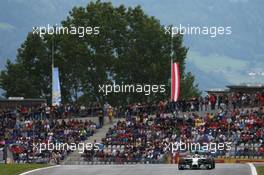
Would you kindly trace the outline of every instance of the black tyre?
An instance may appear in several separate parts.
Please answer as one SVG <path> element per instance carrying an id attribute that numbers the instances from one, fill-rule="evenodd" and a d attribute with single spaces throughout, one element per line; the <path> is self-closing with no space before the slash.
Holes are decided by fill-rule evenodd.
<path id="1" fill-rule="evenodd" d="M 178 170 L 184 170 L 184 167 L 182 165 L 178 165 Z"/>
<path id="2" fill-rule="evenodd" d="M 212 169 L 216 168 L 215 167 L 215 163 L 213 161 L 212 165 Z"/>
<path id="3" fill-rule="evenodd" d="M 213 169 L 212 168 L 212 164 L 208 164 L 210 165 L 206 165 L 206 169 L 209 170 Z"/>

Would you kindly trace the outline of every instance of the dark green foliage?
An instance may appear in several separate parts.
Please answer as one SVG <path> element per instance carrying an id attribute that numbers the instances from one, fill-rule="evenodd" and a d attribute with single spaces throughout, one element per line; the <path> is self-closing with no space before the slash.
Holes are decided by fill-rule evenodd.
<path id="1" fill-rule="evenodd" d="M 169 85 L 170 71 L 171 36 L 165 34 L 163 27 L 158 20 L 145 14 L 139 6 L 134 8 L 126 8 L 123 6 L 113 7 L 111 3 L 103 3 L 99 1 L 89 3 L 86 8 L 80 7 L 75 7 L 65 21 L 61 21 L 64 27 L 77 26 L 86 27 L 91 26 L 93 27 L 100 26 L 100 35 L 86 35 L 82 38 L 77 35 L 49 35 L 47 34 L 43 37 L 29 33 L 27 38 L 18 51 L 18 55 L 15 63 L 8 62 L 5 70 L 1 72 L 0 81 L 0 85 L 6 92 L 5 96 L 22 96 L 30 98 L 42 97 L 50 99 L 51 89 L 51 50 L 53 40 L 55 44 L 55 66 L 59 67 L 62 93 L 62 99 L 64 103 L 77 101 L 80 99 L 83 103 L 97 100 L 102 101 L 107 100 L 112 104 L 150 101 L 164 99 L 168 99 L 170 95 L 170 89 Z M 194 84 L 194 78 L 190 73 L 184 74 L 186 56 L 188 49 L 183 46 L 183 36 L 177 35 L 172 39 L 173 45 L 173 57 L 180 65 L 182 79 L 181 84 L 182 98 L 190 98 L 199 95 L 199 91 Z M 102 84 L 111 84 L 114 80 L 116 84 L 162 84 L 166 85 L 166 93 L 159 93 L 146 96 L 142 93 L 113 93 L 106 96 L 98 92 L 99 88 L 98 86 Z"/>

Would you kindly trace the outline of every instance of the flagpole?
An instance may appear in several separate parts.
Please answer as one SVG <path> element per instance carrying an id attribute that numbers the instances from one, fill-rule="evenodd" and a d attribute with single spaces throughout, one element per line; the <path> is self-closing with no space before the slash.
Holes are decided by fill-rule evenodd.
<path id="1" fill-rule="evenodd" d="M 54 67 L 54 35 L 52 38 L 52 71 Z"/>
<path id="2" fill-rule="evenodd" d="M 170 95 L 171 101 L 173 101 L 172 98 L 172 90 L 173 92 L 172 85 L 172 72 L 173 58 L 173 36 L 171 36 L 171 40 L 170 43 L 171 41 L 170 46 L 170 53 L 171 51 L 170 56 L 170 60 L 171 74 L 171 84 L 170 82 L 171 88 L 171 94 Z"/>
<path id="3" fill-rule="evenodd" d="M 54 72 L 53 74 L 54 70 L 53 72 L 54 68 L 54 34 L 52 37 L 52 62 L 51 66 L 52 76 L 51 83 L 52 81 L 51 92 L 52 90 L 51 95 L 51 105 L 53 105 L 53 85 L 54 81 L 53 83 L 54 74 L 53 76 Z"/>

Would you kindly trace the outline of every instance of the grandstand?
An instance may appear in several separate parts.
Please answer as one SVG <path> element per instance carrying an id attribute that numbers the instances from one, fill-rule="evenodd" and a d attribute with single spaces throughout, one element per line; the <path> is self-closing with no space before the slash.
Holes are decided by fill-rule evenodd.
<path id="1" fill-rule="evenodd" d="M 105 125 L 100 129 L 98 117 L 89 117 L 79 118 L 80 115 L 74 107 L 65 106 L 51 107 L 45 105 L 45 100 L 18 100 L 10 99 L 1 101 L 2 104 L 0 112 L 0 148 L 7 148 L 8 153 L 5 161 L 19 163 L 29 163 L 33 162 L 57 164 L 57 163 L 70 164 L 79 164 L 114 163 L 118 164 L 129 163 L 176 163 L 179 155 L 184 152 L 173 153 L 165 149 L 166 143 L 179 141 L 203 143 L 204 142 L 224 142 L 231 141 L 232 145 L 231 150 L 225 151 L 218 151 L 212 155 L 220 162 L 227 158 L 233 161 L 243 159 L 262 160 L 264 155 L 263 135 L 263 94 L 259 93 L 251 95 L 243 93 L 229 94 L 212 94 L 198 99 L 193 99 L 186 101 L 171 102 L 167 101 L 154 103 L 138 103 L 120 108 L 111 107 L 111 115 L 115 115 L 115 119 L 111 125 Z M 33 149 L 33 143 L 41 143 L 49 141 L 53 143 L 69 143 L 94 142 L 94 140 L 103 144 L 103 149 L 97 150 L 86 150 L 82 155 L 68 150 L 58 151 L 47 151 L 41 153 Z M 93 115 L 96 116 L 103 114 L 102 110 L 106 110 L 104 118 L 109 115 L 109 110 L 97 107 Z M 228 118 L 231 122 L 227 122 Z"/>

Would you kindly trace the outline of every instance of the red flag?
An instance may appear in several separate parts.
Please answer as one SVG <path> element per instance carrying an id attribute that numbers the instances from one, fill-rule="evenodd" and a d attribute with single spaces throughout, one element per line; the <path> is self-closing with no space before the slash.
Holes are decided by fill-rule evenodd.
<path id="1" fill-rule="evenodd" d="M 179 65 L 177 63 L 173 63 L 173 61 L 171 61 L 171 101 L 177 102 L 176 101 L 178 100 L 180 93 L 180 76 Z"/>

